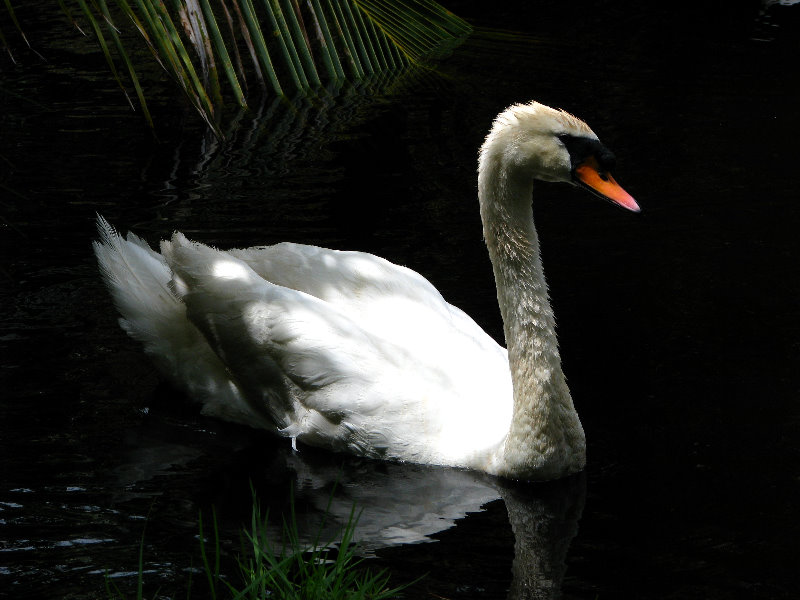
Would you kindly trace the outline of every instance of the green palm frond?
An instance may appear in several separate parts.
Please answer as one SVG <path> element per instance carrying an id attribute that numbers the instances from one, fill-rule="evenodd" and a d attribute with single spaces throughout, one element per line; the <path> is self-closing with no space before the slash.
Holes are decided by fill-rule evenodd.
<path id="1" fill-rule="evenodd" d="M 472 32 L 470 26 L 432 0 L 58 0 L 62 10 L 79 30 L 95 37 L 114 76 L 124 90 L 131 85 L 147 121 L 152 122 L 137 68 L 141 68 L 143 47 L 181 89 L 191 104 L 218 135 L 224 100 L 246 109 L 253 82 L 261 95 L 265 92 L 280 96 L 317 93 L 328 84 L 390 76 L 405 68 L 446 55 Z M 10 17 L 17 22 L 9 0 L 4 0 Z M 7 45 L 0 31 L 0 43 Z"/>

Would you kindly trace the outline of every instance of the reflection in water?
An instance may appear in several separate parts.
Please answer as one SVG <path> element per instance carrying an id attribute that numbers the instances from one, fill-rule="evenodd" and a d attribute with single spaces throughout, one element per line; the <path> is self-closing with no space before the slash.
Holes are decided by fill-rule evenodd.
<path id="1" fill-rule="evenodd" d="M 197 212 L 196 201 L 206 200 L 209 191 L 236 199 L 236 191 L 262 189 L 269 203 L 264 208 L 271 209 L 274 187 L 268 184 L 273 177 L 289 178 L 305 188 L 317 177 L 325 178 L 327 165 L 333 153 L 330 148 L 332 142 L 354 137 L 352 131 L 359 123 L 374 118 L 380 110 L 380 96 L 376 96 L 374 85 L 367 83 L 331 86 L 326 93 L 312 99 L 302 95 L 292 99 L 267 97 L 247 111 L 240 111 L 227 125 L 224 139 L 219 139 L 207 130 L 199 145 L 189 144 L 178 148 L 172 158 L 172 168 L 168 171 L 161 195 L 167 205 L 179 200 L 185 207 L 185 213 L 169 214 L 170 218 L 186 217 Z M 398 85 L 411 85 L 415 79 L 412 70 L 399 79 Z M 294 189 L 291 197 L 308 199 L 305 189 Z M 313 164 L 303 164 L 303 171 L 298 169 L 298 162 L 313 158 Z M 187 173 L 194 184 L 187 190 L 184 180 Z M 219 188 L 219 179 L 225 179 L 225 188 Z M 220 227 L 226 233 L 229 227 Z"/>
<path id="2" fill-rule="evenodd" d="M 578 523 L 583 510 L 585 495 L 585 476 L 579 475 L 543 486 L 505 486 L 501 493 L 506 505 L 515 539 L 515 553 L 512 571 L 513 576 L 509 599 L 546 598 L 561 598 L 561 587 L 566 570 L 566 558 L 569 547 L 578 530 Z"/>
<path id="3" fill-rule="evenodd" d="M 457 530 L 474 514 L 482 512 L 490 503 L 500 500 L 505 504 L 514 540 L 514 553 L 508 599 L 560 599 L 569 547 L 577 532 L 585 497 L 585 478 L 583 474 L 546 484 L 524 484 L 505 481 L 475 472 L 420 465 L 390 463 L 333 455 L 305 447 L 295 453 L 286 442 L 268 446 L 269 465 L 241 475 L 251 478 L 260 498 L 265 504 L 286 507 L 282 499 L 275 499 L 276 491 L 284 498 L 286 482 L 291 480 L 300 542 L 311 545 L 315 540 L 335 540 L 355 509 L 359 515 L 354 537 L 364 556 L 382 556 L 380 551 L 405 545 L 440 541 L 442 533 L 448 530 L 466 545 L 484 544 L 471 538 L 471 529 L 460 535 Z M 180 461 L 192 455 L 191 447 L 176 443 L 169 445 L 157 440 L 140 439 L 136 444 L 150 448 L 129 453 L 129 463 L 116 470 L 117 483 L 126 489 L 147 488 L 146 478 L 159 478 L 165 471 L 165 461 L 171 457 Z M 273 541 L 281 539 L 281 517 L 272 506 L 269 521 Z M 486 556 L 487 560 L 498 570 L 497 578 L 507 577 L 509 564 Z M 249 455 L 260 451 L 250 447 L 241 447 L 241 453 Z M 221 473 L 213 473 L 211 486 L 218 486 Z M 427 569 L 405 575 L 409 579 L 422 575 Z M 478 586 L 481 582 L 479 573 L 474 581 L 460 583 Z M 229 507 L 217 507 L 217 513 L 224 517 Z M 430 578 L 442 576 L 434 566 Z M 240 461 L 235 453 L 230 463 Z M 166 459 L 160 450 L 168 450 Z"/>
<path id="4" fill-rule="evenodd" d="M 776 14 L 776 9 L 800 4 L 800 0 L 761 0 L 758 14 L 755 20 L 755 24 L 753 33 L 751 37 L 754 41 L 769 42 L 774 41 L 779 35 L 780 20 L 781 14 Z"/>
<path id="5" fill-rule="evenodd" d="M 315 508 L 315 517 L 309 520 L 313 532 L 322 520 L 322 516 L 330 502 L 329 514 L 334 520 L 326 526 L 327 538 L 332 537 L 347 521 L 353 507 L 362 512 L 355 531 L 355 536 L 364 549 L 370 553 L 378 549 L 401 544 L 432 541 L 432 535 L 454 526 L 456 522 L 471 513 L 480 511 L 482 506 L 500 497 L 498 492 L 479 474 L 452 469 L 427 467 L 418 465 L 389 463 L 383 468 L 370 468 L 372 464 L 361 462 L 319 467 L 304 460 L 305 451 L 286 457 L 286 467 L 296 474 L 296 499 Z"/>
<path id="6" fill-rule="evenodd" d="M 585 497 L 585 477 L 581 475 L 545 484 L 519 484 L 468 471 L 417 465 L 350 460 L 337 465 L 316 454 L 308 461 L 305 452 L 293 453 L 287 450 L 280 453 L 286 469 L 295 474 L 295 495 L 298 506 L 312 507 L 313 514 L 300 515 L 308 541 L 315 535 L 327 506 L 328 519 L 322 539 L 330 539 L 347 521 L 354 505 L 360 514 L 354 538 L 369 555 L 383 548 L 404 544 L 435 541 L 434 535 L 459 525 L 459 521 L 483 510 L 484 506 L 499 498 L 505 503 L 515 542 L 511 584 L 508 597 L 514 599 L 559 598 L 566 567 L 566 557 L 571 541 L 576 535 Z"/>

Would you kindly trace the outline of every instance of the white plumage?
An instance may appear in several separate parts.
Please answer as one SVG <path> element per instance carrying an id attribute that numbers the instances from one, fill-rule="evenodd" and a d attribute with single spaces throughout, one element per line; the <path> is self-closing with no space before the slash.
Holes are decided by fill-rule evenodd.
<path id="1" fill-rule="evenodd" d="M 101 239 L 94 247 L 102 271 L 121 315 L 120 325 L 146 348 L 160 370 L 204 406 L 205 414 L 274 431 L 302 442 L 370 457 L 471 468 L 507 477 L 548 479 L 582 469 L 586 457 L 583 432 L 563 378 L 530 206 L 532 177 L 581 182 L 580 167 L 590 163 L 605 178 L 595 150 L 581 157 L 562 136 L 578 136 L 591 143 L 578 145 L 580 151 L 604 149 L 586 125 L 563 112 L 533 103 L 513 106 L 498 117 L 480 155 L 479 195 L 486 239 L 493 265 L 510 353 L 496 343 L 462 311 L 446 302 L 431 283 L 416 272 L 369 254 L 287 243 L 225 252 L 187 239 L 178 232 L 155 253 L 132 232 L 124 239 L 102 218 L 98 219 Z M 589 187 L 618 203 L 634 202 L 600 190 L 590 182 Z"/>

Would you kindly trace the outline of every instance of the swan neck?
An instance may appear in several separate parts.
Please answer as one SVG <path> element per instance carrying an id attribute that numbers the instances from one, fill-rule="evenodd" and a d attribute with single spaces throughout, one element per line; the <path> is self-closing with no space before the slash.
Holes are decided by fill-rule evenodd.
<path id="1" fill-rule="evenodd" d="M 533 220 L 532 199 L 533 181 L 498 163 L 488 165 L 482 160 L 479 175 L 479 196 L 485 239 L 492 264 L 497 288 L 497 296 L 503 322 L 514 395 L 512 419 L 500 456 L 500 473 L 514 477 L 549 478 L 560 476 L 583 467 L 585 448 L 582 428 L 574 409 L 561 366 L 554 321 L 541 261 L 539 241 Z"/>
<path id="2" fill-rule="evenodd" d="M 553 312 L 551 307 L 541 261 L 539 239 L 533 220 L 532 199 L 533 181 L 501 170 L 494 181 L 484 181 L 485 187 L 481 191 L 481 207 L 485 239 L 493 267 L 509 360 L 514 378 L 515 401 L 531 379 L 542 385 L 552 380 L 564 379 L 560 364 Z M 547 365 L 550 369 L 527 372 L 524 367 L 531 364 Z"/>

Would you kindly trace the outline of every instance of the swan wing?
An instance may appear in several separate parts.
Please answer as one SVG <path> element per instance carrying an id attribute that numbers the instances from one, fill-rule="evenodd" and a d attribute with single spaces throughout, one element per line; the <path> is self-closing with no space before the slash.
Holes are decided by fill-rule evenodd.
<path id="1" fill-rule="evenodd" d="M 359 425 L 365 418 L 387 408 L 385 396 L 376 391 L 376 382 L 385 380 L 396 367 L 402 353 L 399 348 L 365 330 L 335 306 L 309 294 L 267 281 L 232 254 L 190 241 L 177 233 L 171 241 L 162 244 L 162 250 L 174 274 L 172 285 L 187 307 L 187 316 L 204 335 L 250 401 L 266 409 L 283 434 L 317 445 L 356 446 L 360 454 L 369 454 L 386 445 L 377 431 L 366 434 Z"/>
<path id="2" fill-rule="evenodd" d="M 502 362 L 507 361 L 505 351 L 464 312 L 445 301 L 441 294 L 425 277 L 413 270 L 369 253 L 334 250 L 313 246 L 285 242 L 271 246 L 232 250 L 230 254 L 246 263 L 259 276 L 278 285 L 307 293 L 334 306 L 358 322 L 363 328 L 414 352 L 422 362 L 426 358 L 437 360 L 456 344 L 465 344 L 480 355 L 494 355 Z"/>
<path id="3" fill-rule="evenodd" d="M 390 327 L 375 322 L 380 310 L 365 318 L 370 308 L 344 299 L 344 294 L 326 291 L 320 279 L 335 280 L 331 274 L 317 271 L 318 278 L 307 287 L 325 298 L 337 297 L 335 302 L 265 279 L 234 252 L 224 252 L 187 240 L 180 233 L 162 245 L 162 251 L 174 274 L 172 287 L 185 303 L 189 320 L 197 326 L 250 401 L 267 410 L 284 435 L 296 437 L 308 443 L 347 450 L 362 455 L 430 462 L 453 462 L 451 455 L 468 446 L 472 449 L 497 443 L 507 429 L 510 416 L 510 378 L 502 349 L 495 344 L 488 356 L 474 343 L 462 344 L 465 335 L 450 322 L 464 319 L 463 313 L 451 316 L 449 305 L 443 303 L 449 322 L 433 318 L 441 304 L 431 309 L 403 294 L 384 293 L 381 300 L 395 307 Z M 435 327 L 441 336 L 422 335 L 422 339 L 385 336 L 405 327 L 419 333 L 425 327 Z"/>
<path id="4" fill-rule="evenodd" d="M 433 307 L 441 304 L 443 300 L 437 289 L 419 274 L 412 270 L 369 253 L 354 251 L 343 251 L 287 242 L 269 246 L 231 250 L 230 254 L 246 263 L 263 278 L 279 285 L 304 292 L 334 304 L 345 303 L 370 304 L 375 298 L 391 294 L 412 298 L 419 302 L 428 303 Z"/>
<path id="5" fill-rule="evenodd" d="M 470 466 L 469 457 L 498 443 L 507 431 L 511 408 L 511 385 L 506 353 L 466 315 L 444 301 L 434 287 L 419 274 L 369 254 L 284 244 L 277 247 L 225 252 L 190 241 L 180 234 L 162 243 L 160 255 L 135 235 L 121 236 L 103 220 L 99 220 L 100 240 L 94 247 L 103 275 L 121 314 L 123 329 L 140 342 L 164 374 L 202 405 L 205 414 L 282 433 L 309 443 L 363 455 L 421 462 Z"/>

